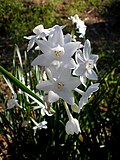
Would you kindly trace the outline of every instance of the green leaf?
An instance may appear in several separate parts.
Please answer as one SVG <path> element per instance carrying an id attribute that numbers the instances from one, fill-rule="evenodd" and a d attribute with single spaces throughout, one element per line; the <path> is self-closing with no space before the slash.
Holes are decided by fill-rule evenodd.
<path id="1" fill-rule="evenodd" d="M 39 96 L 38 96 L 33 92 L 29 89 L 16 78 L 9 72 L 6 70 L 1 66 L 0 67 L 0 72 L 13 83 L 23 91 L 27 93 L 32 96 L 43 104 L 43 102 L 40 98 Z"/>

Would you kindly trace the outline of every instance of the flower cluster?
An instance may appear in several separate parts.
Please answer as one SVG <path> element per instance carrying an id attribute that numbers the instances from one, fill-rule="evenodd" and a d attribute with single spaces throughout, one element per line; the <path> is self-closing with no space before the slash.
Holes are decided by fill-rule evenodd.
<path id="1" fill-rule="evenodd" d="M 74 112 L 80 113 L 83 106 L 88 103 L 88 99 L 91 95 L 91 94 L 99 89 L 99 83 L 92 83 L 87 89 L 87 80 L 97 80 L 98 78 L 96 73 L 94 69 L 96 69 L 96 63 L 98 59 L 98 55 L 91 54 L 91 48 L 90 41 L 87 39 L 83 45 L 78 41 L 73 41 L 70 34 L 63 35 L 63 30 L 65 26 L 56 25 L 48 29 L 44 29 L 43 25 L 39 25 L 33 29 L 34 35 L 25 38 L 29 40 L 28 48 L 27 49 L 28 51 L 36 44 L 35 50 L 39 50 L 41 54 L 38 55 L 32 62 L 32 66 L 39 66 L 44 68 L 44 74 L 46 78 L 43 80 L 41 80 L 39 84 L 37 84 L 36 88 L 45 92 L 45 96 L 46 102 L 50 104 L 56 102 L 60 99 L 64 100 L 64 104 L 69 120 L 66 124 L 65 129 L 68 134 L 80 133 L 80 127 L 79 123 L 77 119 L 73 118 L 68 107 L 69 104 Z M 82 22 L 76 14 L 75 16 L 70 18 L 79 30 L 80 36 L 82 38 L 85 34 L 86 28 L 85 24 Z M 73 91 L 75 91 L 81 95 L 78 106 L 76 103 L 74 96 Z M 82 91 L 80 88 L 81 84 L 85 87 L 86 91 Z M 35 131 L 39 127 L 34 127 Z M 40 129 L 44 127 L 40 125 Z M 45 126 L 46 129 L 46 124 Z"/>

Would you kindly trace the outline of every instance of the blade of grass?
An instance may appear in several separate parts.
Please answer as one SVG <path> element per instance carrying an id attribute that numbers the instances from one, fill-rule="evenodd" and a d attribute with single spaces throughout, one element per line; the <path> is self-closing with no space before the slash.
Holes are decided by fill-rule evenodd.
<path id="1" fill-rule="evenodd" d="M 0 67 L 0 72 L 7 78 L 12 82 L 23 91 L 27 93 L 32 96 L 43 104 L 43 102 L 40 98 L 39 96 L 38 96 L 24 85 L 16 78 L 10 73 L 1 66 Z"/>

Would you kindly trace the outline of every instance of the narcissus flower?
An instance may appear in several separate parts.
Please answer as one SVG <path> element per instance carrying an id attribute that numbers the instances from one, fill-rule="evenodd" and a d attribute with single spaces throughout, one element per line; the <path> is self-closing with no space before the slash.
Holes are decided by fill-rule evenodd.
<path id="1" fill-rule="evenodd" d="M 85 92 L 77 88 L 74 90 L 76 91 L 80 94 L 82 95 L 82 96 L 79 101 L 79 105 L 78 112 L 79 114 L 84 105 L 86 105 L 88 102 L 88 97 L 89 99 L 93 92 L 96 92 L 99 88 L 99 83 L 97 83 L 95 84 L 90 85 L 86 91 Z"/>
<path id="2" fill-rule="evenodd" d="M 93 69 L 94 69 L 95 66 L 96 68 L 96 63 L 98 59 L 98 55 L 92 54 L 90 54 L 91 50 L 91 48 L 90 41 L 88 40 L 86 40 L 84 46 L 83 51 L 83 55 L 81 50 L 79 50 L 76 54 L 76 58 L 77 66 L 73 72 L 74 75 L 80 76 L 80 79 L 83 85 L 87 84 L 86 83 L 86 78 L 90 79 L 91 80 L 96 80 L 98 79 L 97 75 Z"/>
<path id="3" fill-rule="evenodd" d="M 51 28 L 45 29 L 43 25 L 42 24 L 37 26 L 33 29 L 33 33 L 36 35 L 27 36 L 29 37 L 25 36 L 23 37 L 29 40 L 29 41 L 28 45 L 27 50 L 28 51 L 33 47 L 37 39 L 43 38 L 41 39 L 47 39 L 45 37 L 52 34 L 54 32 L 55 28 L 55 26 L 54 26 Z M 63 28 L 62 26 L 61 28 Z"/>
<path id="4" fill-rule="evenodd" d="M 72 69 L 75 68 L 75 63 L 73 58 L 71 58 L 73 55 L 77 50 L 77 49 L 82 47 L 81 43 L 79 42 L 69 42 L 69 40 L 66 40 L 67 36 L 64 40 L 64 36 L 62 30 L 60 26 L 56 26 L 55 29 L 55 30 L 52 35 L 48 37 L 48 40 L 36 40 L 36 44 L 37 43 L 39 47 L 38 49 L 42 51 L 44 53 L 40 55 L 39 55 L 33 60 L 32 64 L 33 66 L 37 65 L 49 67 L 50 64 L 55 61 L 58 61 L 63 64 L 62 65 L 63 67 Z M 65 43 L 66 42 L 68 43 Z"/>
<path id="5" fill-rule="evenodd" d="M 35 87 L 39 90 L 42 90 L 48 92 L 48 100 L 50 103 L 55 102 L 59 99 L 59 97 L 66 101 L 69 104 L 73 105 L 74 103 L 74 97 L 72 93 L 72 90 L 79 86 L 80 82 L 79 78 L 71 76 L 71 70 L 65 69 L 65 68 L 60 72 L 54 72 L 53 76 L 51 72 L 50 71 L 48 75 L 49 79 L 50 80 L 42 81 Z"/>
<path id="6" fill-rule="evenodd" d="M 47 122 L 45 121 L 41 121 L 43 122 L 37 123 L 32 117 L 31 119 L 35 125 L 33 128 L 34 132 L 34 136 L 36 133 L 37 128 L 39 130 L 43 129 L 47 129 L 47 124 L 46 126 Z"/>
<path id="7" fill-rule="evenodd" d="M 17 95 L 18 94 L 14 93 L 13 98 L 9 99 L 7 104 L 8 108 L 6 109 L 10 109 L 16 107 L 14 106 L 19 106 L 17 107 L 21 108 L 23 107 L 18 104 Z"/>
<path id="8" fill-rule="evenodd" d="M 77 133 L 81 132 L 78 120 L 77 119 L 72 117 L 66 124 L 65 129 L 67 134 L 69 134 L 73 135 L 74 133 L 79 134 Z"/>
<path id="9" fill-rule="evenodd" d="M 64 105 L 69 119 L 67 123 L 66 124 L 65 129 L 67 134 L 69 134 L 73 135 L 74 133 L 79 134 L 77 133 L 81 132 L 79 123 L 77 119 L 75 118 L 73 118 L 72 114 L 71 114 L 67 104 L 68 103 L 64 102 Z"/>
<path id="10" fill-rule="evenodd" d="M 83 38 L 85 35 L 87 26 L 85 25 L 84 21 L 81 20 L 77 14 L 74 16 L 69 17 L 69 19 L 72 20 L 73 25 L 74 24 L 76 24 L 76 28 L 79 30 L 76 32 L 80 33 L 80 36 L 78 37 Z"/>

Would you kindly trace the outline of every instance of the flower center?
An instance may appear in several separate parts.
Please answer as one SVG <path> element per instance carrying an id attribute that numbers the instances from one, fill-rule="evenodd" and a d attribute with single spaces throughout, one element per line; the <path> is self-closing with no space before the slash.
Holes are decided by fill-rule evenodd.
<path id="1" fill-rule="evenodd" d="M 54 55 L 57 57 L 60 57 L 62 53 L 61 51 L 54 51 Z"/>
<path id="2" fill-rule="evenodd" d="M 60 89 L 62 89 L 64 86 L 64 84 L 60 82 L 57 83 L 57 88 Z"/>
<path id="3" fill-rule="evenodd" d="M 60 58 L 64 53 L 64 48 L 58 45 L 58 46 L 53 49 L 53 54 L 55 58 Z"/>
<path id="4" fill-rule="evenodd" d="M 94 68 L 94 64 L 93 60 L 88 60 L 90 61 L 86 62 L 86 69 L 93 69 Z"/>

